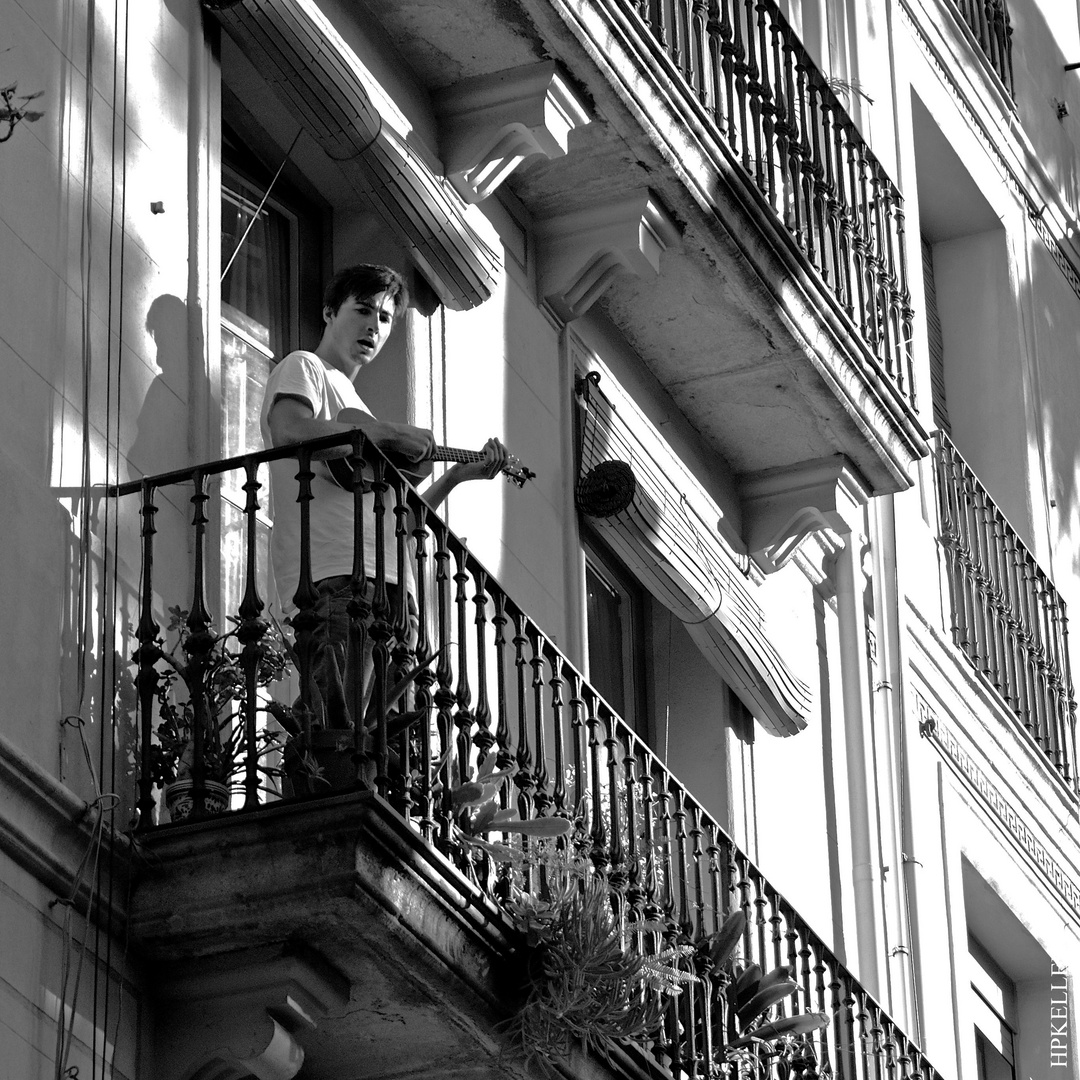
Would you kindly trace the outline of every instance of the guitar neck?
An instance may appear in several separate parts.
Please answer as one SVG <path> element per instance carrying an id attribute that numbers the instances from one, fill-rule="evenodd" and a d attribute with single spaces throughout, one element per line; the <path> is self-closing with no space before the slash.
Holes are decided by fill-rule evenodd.
<path id="1" fill-rule="evenodd" d="M 436 446 L 432 455 L 432 460 L 441 462 L 468 463 L 478 462 L 484 459 L 483 451 L 470 450 L 444 446 Z"/>
<path id="2" fill-rule="evenodd" d="M 482 462 L 486 456 L 483 451 L 471 450 L 436 445 L 430 459 L 441 462 L 464 463 Z M 354 485 L 354 461 L 348 457 L 328 458 L 325 463 L 333 480 L 342 487 L 352 489 Z M 535 474 L 515 458 L 511 458 L 502 468 L 503 474 L 520 488 L 527 481 L 534 478 Z M 416 472 L 407 465 L 401 469 L 407 477 L 415 482 L 419 478 Z"/>

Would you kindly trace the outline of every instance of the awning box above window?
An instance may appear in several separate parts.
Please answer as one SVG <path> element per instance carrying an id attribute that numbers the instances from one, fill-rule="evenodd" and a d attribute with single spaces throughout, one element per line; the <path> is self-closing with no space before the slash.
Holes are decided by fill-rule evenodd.
<path id="1" fill-rule="evenodd" d="M 715 527 L 723 512 L 641 411 L 586 349 L 575 349 L 578 402 L 581 409 L 581 453 L 576 497 L 578 506 L 645 587 L 681 621 L 709 661 L 770 733 L 784 737 L 804 729 L 812 697 L 808 685 L 791 671 L 770 640 L 764 613 L 753 597 L 740 558 L 723 540 Z"/>

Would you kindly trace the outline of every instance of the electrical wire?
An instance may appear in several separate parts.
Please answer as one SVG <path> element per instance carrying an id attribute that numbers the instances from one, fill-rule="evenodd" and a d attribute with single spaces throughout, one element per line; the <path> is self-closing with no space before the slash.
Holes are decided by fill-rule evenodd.
<path id="1" fill-rule="evenodd" d="M 107 481 L 119 482 L 120 434 L 120 395 L 123 382 L 123 311 L 125 294 L 126 242 L 126 218 L 128 126 L 127 122 L 130 18 L 130 0 L 124 0 L 123 75 L 119 99 L 122 103 L 120 158 L 119 263 L 117 273 L 116 307 L 121 313 L 117 330 L 115 390 L 111 364 L 107 372 L 106 463 Z M 100 647 L 101 775 L 105 773 L 105 746 L 109 746 L 110 790 L 117 791 L 117 755 L 115 750 L 116 656 L 114 649 L 111 663 L 105 664 L 105 642 L 115 635 L 119 532 L 119 515 L 114 513 L 111 501 L 105 500 Z M 107 852 L 106 878 L 108 893 L 104 914 L 105 958 L 104 969 L 105 989 L 100 1028 L 102 1043 L 101 1063 L 103 1080 L 109 1067 L 107 1060 L 110 1004 L 110 982 L 113 970 L 113 924 L 117 854 L 114 842 Z M 113 244 L 116 237 L 116 154 L 117 90 L 120 49 L 115 42 L 113 57 L 113 94 L 112 157 L 114 178 L 110 211 L 110 241 L 108 267 L 109 289 L 108 325 L 110 342 L 114 320 L 113 297 Z M 94 965 L 94 1042 L 97 1038 L 98 997 L 102 967 Z M 96 922 L 95 954 L 100 956 L 101 919 Z M 120 0 L 114 0 L 114 26 L 119 26 Z M 111 816 L 120 801 L 115 798 L 110 807 L 110 830 L 115 837 L 115 830 Z M 97 1078 L 97 1055 L 92 1055 L 92 1080 Z M 123 999 L 122 976 L 118 1002 Z M 117 1044 L 114 1037 L 113 1054 Z"/>
<path id="2" fill-rule="evenodd" d="M 220 276 L 219 282 L 223 282 L 242 247 L 250 231 L 259 217 L 279 177 L 290 157 L 304 129 L 301 125 L 286 153 L 239 240 L 236 247 L 230 256 Z"/>

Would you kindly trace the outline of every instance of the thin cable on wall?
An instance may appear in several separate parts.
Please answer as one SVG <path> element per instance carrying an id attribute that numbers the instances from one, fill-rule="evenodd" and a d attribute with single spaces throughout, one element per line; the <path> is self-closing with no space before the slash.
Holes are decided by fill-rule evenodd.
<path id="1" fill-rule="evenodd" d="M 113 47 L 113 119 L 111 133 L 113 175 L 108 263 L 109 301 L 107 324 L 111 343 L 116 311 L 120 313 L 116 330 L 115 380 L 112 363 L 107 365 L 106 480 L 111 483 L 119 482 L 120 440 L 120 397 L 123 385 L 125 272 L 126 268 L 126 217 L 128 126 L 127 121 L 130 0 L 124 0 L 122 57 L 123 69 L 122 84 L 118 88 L 121 59 L 119 41 Z M 117 792 L 116 711 L 117 689 L 116 650 L 112 650 L 111 663 L 106 663 L 105 642 L 115 638 L 115 627 L 124 614 L 117 609 L 119 517 L 111 500 L 105 499 L 100 647 L 101 777 L 105 776 L 106 742 L 109 748 L 108 759 L 109 791 Z M 107 894 L 104 905 L 104 928 L 98 919 L 94 953 L 100 957 L 101 935 L 105 937 L 105 965 L 94 965 L 94 1017 L 100 1016 L 102 1080 L 110 1071 L 107 1063 L 111 974 L 113 970 L 113 915 L 115 906 L 116 846 L 110 843 L 106 859 Z M 115 291 L 113 286 L 114 244 L 117 238 L 116 219 L 117 101 L 121 102 L 119 160 L 120 164 L 119 253 Z M 98 1026 L 95 1022 L 92 1052 L 92 1080 L 98 1080 L 96 1046 Z M 115 796 L 108 807 L 110 832 L 115 835 L 114 814 L 120 799 Z M 120 26 L 120 0 L 115 0 L 113 26 Z M 104 1002 L 99 1014 L 98 999 L 104 978 Z M 114 1055 L 119 1033 L 119 1015 L 113 1045 Z M 103 804 L 100 814 L 104 822 L 106 809 Z M 122 1002 L 122 987 L 117 996 Z"/>
<path id="2" fill-rule="evenodd" d="M 91 330 L 90 267 L 92 256 L 92 227 L 94 152 L 93 143 L 96 0 L 88 0 L 85 91 L 86 98 L 82 158 L 83 191 L 80 218 L 80 240 L 79 263 L 82 306 L 80 322 L 81 369 L 82 381 L 80 403 L 82 414 L 80 480 L 78 515 L 79 545 L 78 549 L 76 623 L 77 663 L 76 679 L 78 710 L 84 711 L 87 685 L 88 640 L 87 625 L 91 603 L 91 576 L 89 572 L 90 532 L 92 518 L 89 497 L 92 479 L 90 474 L 91 458 L 90 396 L 93 373 L 93 355 Z"/>
<path id="3" fill-rule="evenodd" d="M 219 283 L 223 282 L 254 225 L 259 218 L 266 203 L 275 185 L 291 155 L 304 129 L 300 127 L 262 197 L 252 216 L 220 275 Z"/>

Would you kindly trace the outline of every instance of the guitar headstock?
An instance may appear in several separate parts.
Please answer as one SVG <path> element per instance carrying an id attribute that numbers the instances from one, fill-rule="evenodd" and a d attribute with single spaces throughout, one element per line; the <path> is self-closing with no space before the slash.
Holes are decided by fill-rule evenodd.
<path id="1" fill-rule="evenodd" d="M 534 479 L 536 475 L 534 471 L 524 466 L 518 458 L 511 455 L 502 471 L 506 477 L 507 481 L 514 484 L 521 489 L 527 481 Z"/>

